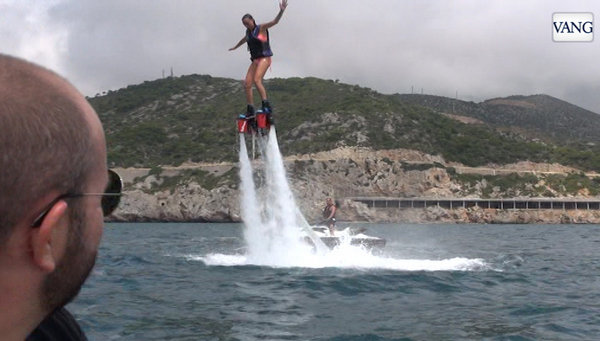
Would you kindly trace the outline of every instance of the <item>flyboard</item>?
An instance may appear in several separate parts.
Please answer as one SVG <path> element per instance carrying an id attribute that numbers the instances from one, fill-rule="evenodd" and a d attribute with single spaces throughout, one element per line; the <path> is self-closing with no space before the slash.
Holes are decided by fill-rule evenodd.
<path id="1" fill-rule="evenodd" d="M 255 154 L 256 139 L 259 134 L 262 137 L 267 136 L 271 126 L 274 122 L 273 121 L 272 114 L 273 113 L 261 110 L 258 110 L 255 114 L 250 116 L 247 114 L 239 114 L 237 121 L 237 129 L 240 134 L 250 134 L 252 142 L 252 158 L 254 159 L 256 155 Z"/>
<path id="2" fill-rule="evenodd" d="M 237 129 L 239 134 L 250 134 L 252 138 L 252 154 L 255 159 L 255 142 L 257 138 L 262 142 L 262 146 L 264 146 L 264 140 L 268 137 L 271 126 L 274 126 L 274 122 L 271 111 L 268 111 L 259 110 L 253 115 L 240 114 L 237 119 Z M 329 249 L 306 220 L 298 208 L 296 206 L 296 218 L 297 216 L 300 227 L 311 240 L 316 249 L 317 252 L 322 253 L 327 252 Z"/>

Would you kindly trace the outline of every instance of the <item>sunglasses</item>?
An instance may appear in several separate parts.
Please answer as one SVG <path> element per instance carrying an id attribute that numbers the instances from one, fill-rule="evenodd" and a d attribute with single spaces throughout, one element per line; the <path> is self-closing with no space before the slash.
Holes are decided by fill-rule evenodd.
<path id="1" fill-rule="evenodd" d="M 120 201 L 122 194 L 122 187 L 123 187 L 121 178 L 117 173 L 112 170 L 108 170 L 108 175 L 109 181 L 104 193 L 67 193 L 59 196 L 49 203 L 33 222 L 30 226 L 35 228 L 40 227 L 43 221 L 50 210 L 58 201 L 69 198 L 77 198 L 87 196 L 102 196 L 101 205 L 103 213 L 105 217 L 111 214 L 117 207 Z"/>

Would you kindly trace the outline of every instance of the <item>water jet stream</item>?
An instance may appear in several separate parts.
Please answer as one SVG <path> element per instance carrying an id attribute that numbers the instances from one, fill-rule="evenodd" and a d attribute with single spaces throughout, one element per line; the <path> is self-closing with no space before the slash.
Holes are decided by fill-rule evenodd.
<path id="1" fill-rule="evenodd" d="M 282 157 L 278 146 L 275 128 L 271 127 L 268 138 L 259 136 L 258 144 L 265 175 L 265 182 L 263 186 L 257 189 L 254 179 L 254 171 L 252 162 L 249 158 L 244 135 L 240 133 L 240 170 L 241 186 L 241 215 L 245 226 L 244 233 L 248 248 L 248 256 L 259 262 L 275 258 L 279 261 L 293 261 L 293 258 L 306 256 L 307 251 L 312 253 L 312 249 L 303 239 L 307 234 L 315 246 L 316 251 L 320 254 L 330 251 L 314 232 L 300 211 L 296 204 L 287 179 Z"/>

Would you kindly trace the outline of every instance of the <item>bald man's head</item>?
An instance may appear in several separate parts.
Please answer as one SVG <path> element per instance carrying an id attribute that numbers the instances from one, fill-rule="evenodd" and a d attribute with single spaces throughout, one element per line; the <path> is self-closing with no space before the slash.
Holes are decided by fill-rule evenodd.
<path id="1" fill-rule="evenodd" d="M 64 79 L 51 71 L 25 61 L 5 55 L 0 56 L 0 247 L 18 224 L 36 212 L 31 212 L 31 205 L 52 191 L 63 193 L 80 191 L 93 164 L 90 122 L 97 119 L 94 114 L 91 118 L 89 112 L 93 112 L 82 95 Z"/>

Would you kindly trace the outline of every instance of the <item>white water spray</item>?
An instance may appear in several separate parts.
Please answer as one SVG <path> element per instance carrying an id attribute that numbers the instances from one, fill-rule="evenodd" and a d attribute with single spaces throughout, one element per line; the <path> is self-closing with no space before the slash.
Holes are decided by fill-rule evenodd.
<path id="1" fill-rule="evenodd" d="M 252 166 L 247 151 L 244 135 L 240 133 L 240 151 L 239 158 L 241 183 L 240 187 L 241 195 L 241 213 L 242 219 L 247 227 L 252 226 L 256 228 L 245 228 L 244 233 L 245 239 L 248 243 L 248 252 L 252 254 L 258 252 L 257 248 L 262 247 L 261 243 L 263 231 L 259 228 L 262 226 L 259 206 L 253 177 Z"/>
<path id="2" fill-rule="evenodd" d="M 270 215 L 272 217 L 283 227 L 282 231 L 290 238 L 296 241 L 303 235 L 309 237 L 315 245 L 317 253 L 325 253 L 328 249 L 315 234 L 297 206 L 287 178 L 282 156 L 279 149 L 275 127 L 272 127 L 269 133 L 268 142 L 266 148 L 266 171 L 269 194 L 270 201 L 276 205 L 268 205 L 271 210 Z"/>
<path id="3" fill-rule="evenodd" d="M 248 261 L 254 264 L 259 264 L 279 266 L 295 266 L 299 259 L 314 256 L 314 250 L 304 239 L 307 235 L 312 239 L 318 253 L 324 253 L 327 248 L 314 233 L 298 209 L 287 179 L 282 157 L 278 146 L 275 128 L 271 127 L 268 138 L 259 137 L 259 149 L 261 153 L 265 182 L 260 191 L 257 191 L 254 181 L 252 164 L 248 156 L 244 135 L 240 135 L 240 167 L 241 189 L 241 214 L 245 225 L 244 234 L 248 248 L 246 257 Z"/>
<path id="4" fill-rule="evenodd" d="M 196 258 L 210 265 L 218 265 L 231 266 L 248 264 L 278 267 L 294 267 L 317 268 L 329 267 L 350 268 L 378 268 L 398 270 L 471 270 L 485 268 L 486 264 L 483 260 L 477 259 L 455 258 L 444 260 L 395 259 L 374 255 L 364 248 L 350 245 L 349 238 L 343 239 L 341 244 L 331 252 L 314 233 L 296 205 L 295 200 L 287 179 L 282 157 L 278 146 L 275 128 L 271 127 L 268 139 L 259 136 L 258 144 L 265 176 L 264 184 L 258 191 L 254 179 L 254 170 L 248 155 L 244 134 L 240 134 L 240 152 L 239 156 L 241 185 L 241 215 L 245 225 L 244 234 L 247 245 L 246 255 L 233 255 L 213 254 Z M 302 239 L 313 232 L 313 241 L 316 245 L 317 252 Z M 344 236 L 340 230 L 340 237 Z"/>

